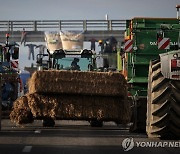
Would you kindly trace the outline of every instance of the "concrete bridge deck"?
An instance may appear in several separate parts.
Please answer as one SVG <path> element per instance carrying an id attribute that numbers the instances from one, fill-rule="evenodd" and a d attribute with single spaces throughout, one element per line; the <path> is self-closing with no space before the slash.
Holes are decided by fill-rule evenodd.
<path id="1" fill-rule="evenodd" d="M 110 36 L 114 36 L 117 40 L 121 42 L 123 40 L 125 27 L 126 27 L 126 20 L 36 20 L 34 21 L 0 21 L 0 42 L 4 42 L 6 40 L 5 38 L 5 34 L 8 33 L 10 34 L 10 41 L 13 41 L 20 42 L 22 31 L 24 27 L 27 34 L 27 42 L 44 42 L 44 32 L 47 31 L 51 31 L 70 30 L 75 30 L 84 31 L 85 41 L 89 41 L 92 37 L 98 40 L 101 39 L 105 39 L 109 37 Z"/>

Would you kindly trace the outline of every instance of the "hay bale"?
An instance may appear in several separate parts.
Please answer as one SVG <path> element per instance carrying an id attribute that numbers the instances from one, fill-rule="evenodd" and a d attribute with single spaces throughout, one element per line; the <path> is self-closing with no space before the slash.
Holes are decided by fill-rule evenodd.
<path id="1" fill-rule="evenodd" d="M 97 96 L 91 97 L 93 96 L 89 96 L 83 95 L 85 96 L 77 95 L 45 95 L 34 93 L 36 94 L 28 94 L 26 95 L 27 101 L 21 97 L 15 104 L 13 110 L 11 114 L 11 119 L 15 122 L 19 124 L 20 123 L 26 123 L 31 122 L 31 116 L 30 119 L 26 119 L 27 121 L 24 121 L 25 119 L 21 119 L 23 118 L 18 114 L 22 112 L 22 108 L 18 107 L 19 105 L 23 106 L 27 106 L 27 107 L 35 118 L 42 119 L 45 117 L 50 117 L 55 119 L 74 120 L 87 120 L 96 119 L 106 121 L 114 121 L 120 123 L 127 123 L 130 119 L 129 115 L 129 110 L 130 108 L 126 100 L 119 97 L 114 97 L 106 96 L 108 97 Z M 17 105 L 17 102 L 21 102 L 21 104 Z M 25 115 L 25 118 L 29 116 Z M 15 112 L 17 113 L 14 117 Z"/>
<path id="2" fill-rule="evenodd" d="M 111 96 L 119 96 L 123 97 L 126 96 L 127 92 L 127 86 L 126 81 L 123 75 L 119 73 L 115 72 L 90 72 L 70 71 L 48 70 L 44 71 L 37 71 L 34 73 L 29 81 L 29 93 L 44 93 L 49 94 L 47 93 L 62 94 L 73 94 L 90 95 Z"/>
<path id="3" fill-rule="evenodd" d="M 31 94 L 27 95 L 28 100 L 28 104 L 34 117 L 50 117 L 55 118 L 60 104 L 59 103 L 58 97 L 49 96 L 45 95 L 40 95 L 36 93 L 35 94 Z"/>
<path id="4" fill-rule="evenodd" d="M 12 111 L 10 114 L 10 118 L 12 122 L 16 123 L 17 125 L 22 124 L 32 123 L 34 119 L 28 104 L 28 100 L 26 96 L 27 95 L 23 96 L 17 99 L 14 103 Z"/>

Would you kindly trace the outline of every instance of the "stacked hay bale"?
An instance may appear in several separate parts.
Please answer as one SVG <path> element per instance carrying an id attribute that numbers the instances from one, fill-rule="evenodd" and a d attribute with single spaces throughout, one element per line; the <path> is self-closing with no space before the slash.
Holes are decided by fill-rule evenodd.
<path id="1" fill-rule="evenodd" d="M 22 97 L 17 99 L 14 104 L 13 109 L 10 115 L 10 119 L 14 122 L 18 124 L 25 124 L 33 122 L 33 117 L 30 107 L 29 109 L 28 100 L 26 96 L 22 96 Z"/>
<path id="2" fill-rule="evenodd" d="M 97 72 L 91 72 L 69 71 L 45 70 L 47 71 L 38 71 L 33 74 L 29 82 L 29 93 L 24 96 L 20 98 L 14 103 L 14 107 L 10 117 L 14 121 L 19 124 L 19 117 L 17 110 L 19 110 L 19 105 L 22 106 L 21 108 L 27 107 L 27 111 L 31 110 L 33 117 L 43 119 L 43 117 L 50 117 L 56 119 L 88 120 L 95 119 L 103 121 L 114 121 L 120 123 L 126 123 L 129 119 L 129 106 L 127 100 L 127 88 L 126 81 L 123 76 L 119 73 L 111 72 L 107 73 Z M 19 104 L 20 101 L 25 103 Z"/>

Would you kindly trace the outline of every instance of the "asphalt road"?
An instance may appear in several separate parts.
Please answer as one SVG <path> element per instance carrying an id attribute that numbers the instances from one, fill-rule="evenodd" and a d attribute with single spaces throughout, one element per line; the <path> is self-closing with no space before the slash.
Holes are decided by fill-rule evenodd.
<path id="1" fill-rule="evenodd" d="M 76 121 L 78 122 L 70 121 L 56 121 L 56 126 L 53 128 L 43 128 L 40 121 L 36 121 L 32 124 L 21 127 L 17 127 L 8 120 L 2 120 L 2 129 L 0 132 L 0 154 L 19 154 L 23 153 L 38 154 L 73 154 L 102 154 L 106 154 L 135 153 L 141 153 L 150 154 L 154 153 L 161 154 L 169 154 L 180 153 L 179 149 L 180 141 L 168 141 L 156 140 L 147 138 L 146 134 L 141 134 L 129 133 L 128 127 L 122 126 L 117 126 L 113 123 L 105 123 L 102 128 L 94 128 L 90 127 L 88 122 Z M 148 143 L 152 142 L 157 146 L 159 142 L 166 143 L 165 147 L 160 146 L 158 147 L 146 147 L 147 141 Z M 123 140 L 127 138 L 132 141 L 122 145 Z M 139 148 L 137 143 L 143 143 L 141 145 Z M 171 147 L 168 146 L 170 142 L 172 142 Z M 172 147 L 172 143 L 175 147 Z"/>

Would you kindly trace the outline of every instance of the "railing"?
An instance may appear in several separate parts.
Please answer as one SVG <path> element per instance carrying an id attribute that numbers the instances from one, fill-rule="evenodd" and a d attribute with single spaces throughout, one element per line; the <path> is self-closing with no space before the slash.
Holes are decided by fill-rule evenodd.
<path id="1" fill-rule="evenodd" d="M 124 30 L 126 25 L 126 20 L 23 20 L 25 21 L 21 20 L 16 21 L 10 20 L 12 21 L 0 21 L 0 31 L 22 31 L 22 30 L 24 27 L 26 31 L 36 31 L 55 30 L 82 30 L 84 31 L 89 30 L 107 30 L 111 31 L 112 30 Z"/>

